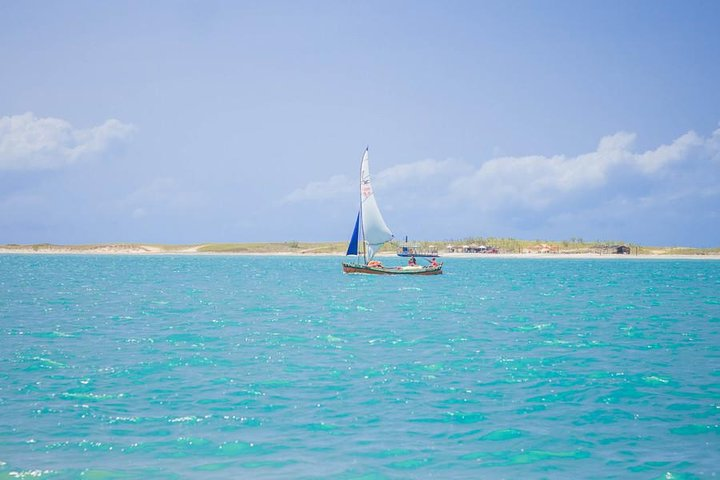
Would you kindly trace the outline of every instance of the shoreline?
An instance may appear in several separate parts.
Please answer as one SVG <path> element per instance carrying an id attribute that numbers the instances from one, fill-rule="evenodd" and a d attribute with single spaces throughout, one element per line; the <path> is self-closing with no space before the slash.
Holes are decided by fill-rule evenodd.
<path id="1" fill-rule="evenodd" d="M 346 257 L 341 251 L 316 252 L 317 249 L 296 250 L 288 249 L 272 251 L 212 251 L 202 250 L 207 244 L 201 245 L 179 246 L 163 246 L 139 244 L 120 244 L 118 245 L 89 245 L 75 246 L 53 245 L 0 245 L 0 255 L 140 255 L 219 256 L 217 255 L 236 256 L 329 257 Z M 720 254 L 683 254 L 661 253 L 624 254 L 576 253 L 452 253 L 440 252 L 438 258 L 443 259 L 459 258 L 464 259 L 510 259 L 514 258 L 535 259 L 664 259 L 720 260 Z M 381 252 L 376 257 L 389 258 L 396 258 L 405 263 L 405 258 L 390 252 Z"/>

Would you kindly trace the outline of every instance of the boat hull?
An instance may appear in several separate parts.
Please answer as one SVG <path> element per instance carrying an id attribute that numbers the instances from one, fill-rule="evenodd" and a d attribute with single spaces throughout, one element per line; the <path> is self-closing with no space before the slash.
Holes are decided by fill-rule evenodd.
<path id="1" fill-rule="evenodd" d="M 435 275 L 442 274 L 442 264 L 435 266 L 401 267 L 392 267 L 370 266 L 359 264 L 343 263 L 343 272 L 350 274 L 394 275 Z"/>

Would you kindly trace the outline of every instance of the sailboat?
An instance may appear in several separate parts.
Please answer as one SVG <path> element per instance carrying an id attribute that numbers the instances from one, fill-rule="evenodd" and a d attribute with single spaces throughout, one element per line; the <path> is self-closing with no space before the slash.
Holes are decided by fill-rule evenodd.
<path id="1" fill-rule="evenodd" d="M 379 209 L 375 198 L 370 179 L 368 160 L 368 149 L 366 148 L 361 161 L 360 190 L 360 205 L 351 239 L 348 246 L 346 256 L 355 255 L 355 262 L 343 262 L 343 273 L 410 275 L 434 275 L 442 273 L 442 263 L 423 266 L 419 265 L 413 265 L 394 267 L 383 266 L 381 262 L 374 260 L 376 254 L 384 244 L 393 239 L 393 234 L 386 224 Z"/>

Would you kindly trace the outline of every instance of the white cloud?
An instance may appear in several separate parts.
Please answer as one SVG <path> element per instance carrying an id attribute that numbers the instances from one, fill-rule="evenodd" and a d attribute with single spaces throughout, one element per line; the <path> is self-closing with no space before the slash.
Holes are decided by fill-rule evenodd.
<path id="1" fill-rule="evenodd" d="M 33 170 L 54 169 L 73 164 L 100 154 L 109 148 L 113 142 L 126 139 L 135 129 L 133 125 L 123 123 L 112 118 L 98 126 L 86 129 L 76 129 L 66 120 L 55 118 L 39 118 L 29 112 L 21 115 L 0 117 L 0 170 Z"/>
<path id="2" fill-rule="evenodd" d="M 418 182 L 451 176 L 456 176 L 468 171 L 469 166 L 462 162 L 450 159 L 442 161 L 430 159 L 398 165 L 382 170 L 374 177 L 373 182 L 376 186 L 385 187 L 400 185 L 411 185 Z"/>
<path id="3" fill-rule="evenodd" d="M 373 174 L 375 191 L 387 220 L 394 215 L 391 224 L 431 238 L 439 238 L 437 231 L 474 234 L 489 232 L 519 236 L 596 235 L 616 239 L 624 235 L 673 240 L 694 224 L 703 225 L 705 237 L 716 226 L 706 219 L 720 216 L 720 128 L 707 137 L 690 131 L 654 148 L 639 152 L 635 147 L 636 134 L 623 131 L 601 138 L 594 149 L 574 155 L 554 155 L 502 156 L 474 165 L 467 161 L 451 160 L 442 161 L 428 160 L 396 165 Z M 289 195 L 285 200 L 315 202 L 317 208 L 338 209 L 327 200 L 342 201 L 356 195 L 356 181 L 340 175 L 325 181 L 313 182 Z"/>
<path id="4" fill-rule="evenodd" d="M 654 150 L 636 156 L 635 160 L 638 166 L 646 173 L 652 173 L 661 169 L 671 163 L 681 161 L 686 158 L 692 149 L 703 146 L 704 142 L 695 132 L 690 131 L 677 139 L 671 145 L 663 145 Z"/>
<path id="5" fill-rule="evenodd" d="M 710 153 L 711 158 L 716 161 L 720 162 L 720 128 L 715 130 L 710 138 L 706 140 L 705 145 L 706 150 Z"/>
<path id="6" fill-rule="evenodd" d="M 454 160 L 439 161 L 428 159 L 415 162 L 397 165 L 380 171 L 376 174 L 371 172 L 373 183 L 376 188 L 387 188 L 399 185 L 416 186 L 420 182 L 432 179 L 452 177 L 469 170 L 469 166 L 462 162 Z M 335 175 L 324 181 L 309 182 L 305 187 L 297 189 L 286 196 L 283 200 L 287 203 L 333 199 L 358 194 L 356 182 L 344 175 Z"/>
<path id="7" fill-rule="evenodd" d="M 635 138 L 634 134 L 623 132 L 602 138 L 596 151 L 571 157 L 560 155 L 550 157 L 540 156 L 507 157 L 491 159 L 483 164 L 470 176 L 456 179 L 450 186 L 450 193 L 458 200 L 482 200 L 482 210 L 494 210 L 509 206 L 540 210 L 552 204 L 563 201 L 568 195 L 586 194 L 591 191 L 605 188 L 617 175 L 650 179 L 662 172 L 672 172 L 693 157 L 693 152 L 705 158 L 716 156 L 719 144 L 714 136 L 705 141 L 692 131 L 679 137 L 671 143 L 643 153 L 636 153 L 631 150 Z"/>
<path id="8" fill-rule="evenodd" d="M 295 190 L 289 194 L 283 199 L 285 203 L 291 203 L 304 201 L 325 200 L 339 197 L 345 194 L 350 195 L 355 191 L 353 181 L 343 175 L 336 175 L 325 181 L 319 181 L 311 182 L 304 187 Z"/>
<path id="9" fill-rule="evenodd" d="M 600 141 L 597 150 L 599 152 L 606 152 L 627 151 L 632 145 L 636 138 L 636 134 L 627 132 L 618 132 L 616 134 L 604 137 Z"/>

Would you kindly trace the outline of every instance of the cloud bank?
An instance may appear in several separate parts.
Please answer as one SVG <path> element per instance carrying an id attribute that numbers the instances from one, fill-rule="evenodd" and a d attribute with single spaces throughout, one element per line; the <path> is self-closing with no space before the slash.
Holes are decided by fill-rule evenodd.
<path id="1" fill-rule="evenodd" d="M 649 182 L 657 183 L 675 175 L 683 176 L 690 170 L 700 169 L 711 175 L 717 175 L 718 140 L 720 140 L 720 128 L 705 140 L 692 131 L 681 136 L 670 143 L 642 153 L 633 152 L 632 147 L 636 138 L 636 134 L 621 132 L 602 138 L 595 151 L 574 156 L 531 156 L 494 158 L 484 163 L 469 176 L 457 179 L 450 185 L 448 193 L 455 196 L 457 200 L 482 200 L 483 209 L 492 210 L 513 206 L 540 211 L 577 196 L 587 196 L 593 192 L 622 193 L 632 196 L 640 193 L 641 187 Z M 669 183 L 663 187 L 673 189 L 676 185 Z"/>
<path id="2" fill-rule="evenodd" d="M 503 209 L 510 205 L 539 211 L 579 194 L 583 195 L 618 186 L 627 188 L 627 193 L 637 192 L 638 183 L 634 185 L 627 179 L 634 179 L 641 182 L 666 180 L 677 175 L 683 176 L 689 171 L 717 178 L 720 166 L 720 128 L 706 139 L 691 131 L 682 135 L 670 143 L 644 152 L 633 152 L 633 146 L 637 136 L 633 133 L 621 132 L 602 138 L 594 151 L 573 156 L 560 155 L 548 156 L 535 155 L 497 157 L 475 166 L 468 162 L 456 160 L 426 160 L 398 165 L 380 171 L 372 177 L 376 187 L 391 187 L 395 190 L 413 190 L 425 181 L 432 180 L 437 192 L 436 199 L 440 196 L 458 203 L 472 201 L 485 210 Z M 336 175 L 325 181 L 312 182 L 286 196 L 288 202 L 327 200 L 355 191 L 355 181 L 343 175 Z"/>
<path id="3" fill-rule="evenodd" d="M 85 129 L 74 128 L 70 123 L 62 119 L 49 117 L 43 118 L 36 117 L 32 112 L 19 115 L 0 117 L 0 170 L 47 170 L 58 169 L 100 155 L 111 147 L 114 143 L 127 139 L 135 129 L 133 125 L 123 123 L 115 119 L 110 119 L 98 126 Z"/>
<path id="4" fill-rule="evenodd" d="M 486 234 L 559 237 L 566 235 L 590 235 L 607 238 L 631 238 L 673 242 L 695 237 L 710 238 L 709 243 L 720 240 L 720 128 L 705 138 L 691 130 L 666 143 L 645 151 L 634 149 L 637 134 L 622 131 L 602 138 L 594 150 L 576 155 L 536 155 L 496 157 L 480 163 L 456 160 L 426 160 L 398 165 L 378 172 L 372 177 L 384 211 L 397 211 L 398 224 L 408 217 L 418 220 L 417 211 L 432 215 L 432 224 L 426 227 L 428 238 L 437 238 L 437 229 L 456 235 Z M 286 202 L 305 203 L 353 198 L 357 181 L 340 175 L 327 180 L 314 182 L 287 195 Z M 416 223 L 405 228 L 423 228 Z"/>

